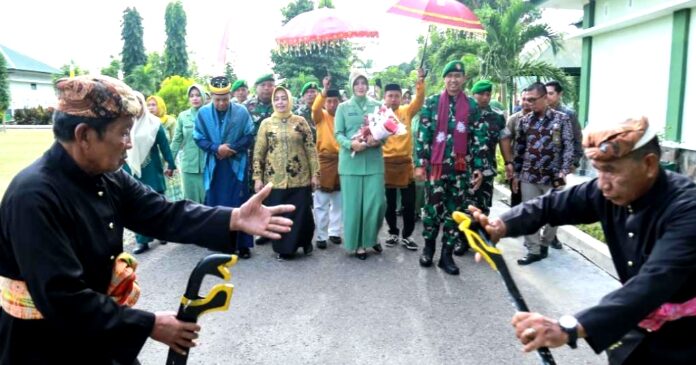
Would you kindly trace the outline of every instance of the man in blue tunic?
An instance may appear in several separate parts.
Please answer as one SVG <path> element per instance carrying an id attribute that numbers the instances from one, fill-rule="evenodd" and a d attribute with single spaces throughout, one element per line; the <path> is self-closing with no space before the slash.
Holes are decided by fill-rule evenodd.
<path id="1" fill-rule="evenodd" d="M 238 104 L 230 102 L 230 92 L 231 86 L 227 77 L 212 77 L 209 87 L 212 97 L 212 102 L 200 108 L 195 127 L 193 137 L 196 143 L 206 154 L 204 174 L 205 204 L 211 206 L 239 207 L 249 198 L 248 181 L 248 150 L 253 139 L 254 127 L 253 122 L 246 108 Z M 253 245 L 253 240 L 251 236 L 240 232 L 231 233 L 231 240 L 236 243 L 235 248 L 241 258 L 247 259 L 251 257 L 250 249 Z"/>

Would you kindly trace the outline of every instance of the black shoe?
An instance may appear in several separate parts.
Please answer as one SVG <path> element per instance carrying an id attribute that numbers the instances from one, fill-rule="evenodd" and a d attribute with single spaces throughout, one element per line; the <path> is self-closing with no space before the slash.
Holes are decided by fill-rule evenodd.
<path id="1" fill-rule="evenodd" d="M 517 260 L 517 263 L 522 266 L 528 265 L 535 262 L 540 261 L 543 259 L 542 255 L 538 254 L 534 254 L 528 253 L 524 258 L 520 259 Z"/>
<path id="2" fill-rule="evenodd" d="M 331 242 L 337 245 L 339 245 L 343 242 L 342 241 L 341 237 L 335 236 L 330 236 L 329 239 Z"/>
<path id="3" fill-rule="evenodd" d="M 367 253 L 363 251 L 364 252 L 356 252 L 356 257 L 361 260 L 366 260 L 367 256 Z"/>
<path id="4" fill-rule="evenodd" d="M 461 242 L 457 242 L 453 251 L 453 254 L 457 256 L 461 256 L 465 255 L 469 248 L 468 244 Z"/>
<path id="5" fill-rule="evenodd" d="M 247 259 L 251 258 L 251 252 L 249 248 L 245 247 L 246 248 L 240 248 L 239 251 L 239 257 L 243 259 Z"/>
<path id="6" fill-rule="evenodd" d="M 420 265 L 423 267 L 430 267 L 432 264 L 433 257 L 435 250 L 435 241 L 430 240 L 426 240 L 425 245 L 423 249 L 422 254 L 419 260 Z"/>
<path id="7" fill-rule="evenodd" d="M 317 243 L 316 244 L 317 248 L 322 249 L 326 249 L 327 247 L 327 241 L 325 240 L 319 240 L 315 242 Z"/>
<path id="8" fill-rule="evenodd" d="M 561 249 L 563 248 L 562 243 L 556 238 L 558 237 L 554 237 L 554 239 L 550 242 L 549 246 L 555 249 Z"/>
<path id="9" fill-rule="evenodd" d="M 142 244 L 138 243 L 136 243 L 136 247 L 133 251 L 133 254 L 140 254 L 144 252 L 149 250 L 149 244 L 147 243 Z"/>
<path id="10" fill-rule="evenodd" d="M 305 256 L 307 256 L 311 255 L 314 249 L 313 245 L 311 243 L 306 246 L 303 247 L 303 252 Z"/>
<path id="11" fill-rule="evenodd" d="M 256 239 L 255 242 L 258 245 L 263 245 L 269 242 L 270 240 L 268 238 L 264 237 L 260 237 Z"/>
<path id="12" fill-rule="evenodd" d="M 547 258 L 548 254 L 548 246 L 541 246 L 540 249 L 540 255 L 542 259 L 545 258 Z"/>
<path id="13" fill-rule="evenodd" d="M 382 253 L 383 251 L 383 249 L 380 243 L 377 243 L 377 244 L 373 246 L 373 249 L 378 253 Z"/>
<path id="14" fill-rule="evenodd" d="M 453 245 L 448 245 L 445 243 L 443 243 L 442 246 L 440 259 L 437 266 L 447 273 L 451 275 L 459 275 L 459 269 L 456 265 L 453 259 L 452 254 L 454 249 Z"/>
<path id="15" fill-rule="evenodd" d="M 286 254 L 277 254 L 276 257 L 277 261 L 283 261 L 290 260 L 292 257 L 292 255 Z"/>
<path id="16" fill-rule="evenodd" d="M 392 234 L 387 239 L 384 244 L 388 247 L 393 247 L 399 243 L 400 241 L 400 237 L 399 239 L 398 235 Z"/>
<path id="17" fill-rule="evenodd" d="M 405 248 L 409 250 L 416 251 L 418 250 L 418 246 L 414 240 L 410 237 L 406 238 L 403 238 L 400 240 L 402 244 Z"/>

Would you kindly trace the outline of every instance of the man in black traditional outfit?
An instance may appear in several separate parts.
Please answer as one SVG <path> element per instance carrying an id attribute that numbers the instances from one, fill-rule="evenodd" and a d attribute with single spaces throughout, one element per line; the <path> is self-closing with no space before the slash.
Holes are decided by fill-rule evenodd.
<path id="1" fill-rule="evenodd" d="M 59 103 L 54 116 L 54 133 L 57 140 L 43 156 L 16 176 L 8 188 L 0 206 L 0 343 L 0 364 L 133 364 L 148 336 L 182 353 L 194 345 L 200 326 L 176 320 L 174 312 L 151 313 L 129 307 L 137 300 L 139 292 L 133 271 L 137 265 L 131 257 L 123 252 L 123 228 L 168 241 L 196 243 L 214 249 L 220 249 L 229 244 L 230 230 L 238 230 L 275 239 L 289 230 L 291 222 L 277 215 L 290 211 L 292 206 L 264 207 L 261 203 L 271 190 L 270 185 L 237 209 L 207 207 L 183 200 L 172 202 L 135 180 L 121 169 L 131 144 L 130 133 L 134 118 L 142 113 L 143 106 L 128 86 L 114 78 L 82 76 L 58 81 Z"/>
<path id="2" fill-rule="evenodd" d="M 512 237 L 532 233 L 547 223 L 554 225 L 601 223 L 622 287 L 608 294 L 596 305 L 574 315 L 563 315 L 558 321 L 535 313 L 520 312 L 513 317 L 512 323 L 525 351 L 532 351 L 542 346 L 556 347 L 568 344 L 575 349 L 577 338 L 584 338 L 595 352 L 607 351 L 610 364 L 693 364 L 696 358 L 696 240 L 696 185 L 688 177 L 665 170 L 660 166 L 661 149 L 654 129 L 644 117 L 587 131 L 583 143 L 586 156 L 598 172 L 597 178 L 580 185 L 547 194 L 519 205 L 491 221 L 473 206 L 474 217 L 485 227 L 494 242 L 503 237 Z"/>

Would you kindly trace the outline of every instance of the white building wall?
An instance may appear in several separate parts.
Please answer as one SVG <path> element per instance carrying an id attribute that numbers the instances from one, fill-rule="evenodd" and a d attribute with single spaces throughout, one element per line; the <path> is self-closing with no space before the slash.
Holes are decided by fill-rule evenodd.
<path id="1" fill-rule="evenodd" d="M 57 99 L 52 81 L 51 75 L 30 72 L 16 71 L 9 71 L 9 81 L 11 100 L 10 109 L 17 109 L 41 106 L 45 108 L 51 106 L 56 106 Z M 32 84 L 36 84 L 36 90 L 32 89 Z"/>
<path id="2" fill-rule="evenodd" d="M 637 12 L 654 7 L 666 0 L 596 0 L 595 5 L 595 26 L 626 16 L 628 16 Z"/>
<path id="3" fill-rule="evenodd" d="M 684 109 L 682 127 L 682 143 L 684 147 L 692 150 L 696 150 L 696 7 L 691 9 L 691 14 L 688 51 L 687 68 L 686 80 Z"/>
<path id="4" fill-rule="evenodd" d="M 645 115 L 663 131 L 666 117 L 672 30 L 672 15 L 612 32 L 597 35 L 593 38 L 592 61 L 590 87 L 589 124 L 624 120 L 629 117 Z"/>

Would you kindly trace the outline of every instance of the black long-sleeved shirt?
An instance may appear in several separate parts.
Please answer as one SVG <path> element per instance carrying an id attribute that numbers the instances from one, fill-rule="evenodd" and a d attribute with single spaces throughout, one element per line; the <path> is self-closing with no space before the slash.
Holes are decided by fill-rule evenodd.
<path id="1" fill-rule="evenodd" d="M 185 201 L 173 203 L 135 180 L 123 171 L 92 176 L 82 171 L 60 144 L 55 143 L 42 157 L 17 175 L 8 188 L 0 206 L 0 276 L 24 281 L 36 306 L 45 319 L 25 320 L 15 318 L 0 310 L 0 364 L 93 364 L 132 363 L 151 332 L 154 324 L 154 314 L 133 308 L 122 307 L 105 294 L 111 278 L 114 259 L 123 251 L 123 227 L 146 235 L 173 242 L 192 242 L 204 245 L 221 247 L 229 242 L 229 224 L 231 212 L 228 208 L 211 208 Z"/>
<path id="2" fill-rule="evenodd" d="M 660 170 L 658 179 L 648 192 L 628 206 L 618 206 L 605 199 L 595 180 L 562 191 L 549 194 L 516 207 L 501 216 L 507 227 L 508 237 L 533 233 L 547 223 L 557 225 L 601 222 L 616 270 L 623 286 L 605 296 L 599 304 L 577 314 L 578 320 L 586 330 L 590 346 L 598 353 L 620 340 L 629 331 L 637 328 L 639 322 L 664 303 L 681 303 L 696 297 L 696 185 L 685 176 Z M 660 329 L 650 333 L 639 329 L 647 335 L 641 344 L 641 353 L 647 354 L 646 363 L 677 364 L 693 364 L 696 358 L 696 317 L 686 317 L 666 324 Z"/>

